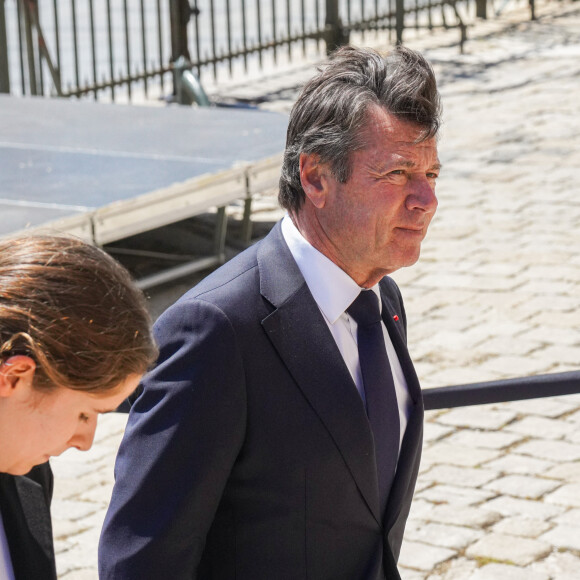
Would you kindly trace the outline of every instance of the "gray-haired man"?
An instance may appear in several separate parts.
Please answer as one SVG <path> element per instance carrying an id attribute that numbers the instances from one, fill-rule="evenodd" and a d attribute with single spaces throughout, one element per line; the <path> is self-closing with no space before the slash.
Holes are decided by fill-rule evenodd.
<path id="1" fill-rule="evenodd" d="M 288 214 L 269 236 L 208 277 L 176 303 L 158 321 L 155 332 L 162 353 L 157 367 L 144 382 L 144 391 L 133 407 L 116 466 L 117 481 L 99 549 L 102 579 L 248 579 L 375 580 L 399 578 L 396 564 L 420 461 L 423 414 L 420 388 L 405 345 L 405 314 L 399 290 L 387 274 L 414 263 L 436 207 L 435 183 L 439 170 L 436 141 L 439 119 L 439 98 L 433 73 L 421 55 L 401 47 L 384 57 L 371 50 L 344 48 L 306 85 L 291 114 L 279 197 Z"/>

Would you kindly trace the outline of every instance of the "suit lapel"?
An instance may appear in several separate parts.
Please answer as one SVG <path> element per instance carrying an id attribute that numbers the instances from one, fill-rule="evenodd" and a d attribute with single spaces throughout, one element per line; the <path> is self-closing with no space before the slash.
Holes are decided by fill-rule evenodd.
<path id="1" fill-rule="evenodd" d="M 414 480 L 415 467 L 420 457 L 424 414 L 422 398 L 419 382 L 406 345 L 401 313 L 398 313 L 394 305 L 382 293 L 383 313 L 383 319 L 396 352 L 407 382 L 407 387 L 413 402 L 413 407 L 410 414 L 402 444 L 396 475 L 390 494 L 384 521 L 386 530 L 390 529 L 396 520 L 403 504 L 403 500 Z"/>
<path id="2" fill-rule="evenodd" d="M 283 238 L 279 223 L 259 247 L 258 256 L 262 294 L 276 309 L 261 322 L 268 337 L 284 362 L 298 386 L 332 437 L 363 497 L 376 520 L 380 523 L 377 476 L 372 436 L 362 401 L 330 331 L 300 272 Z"/>

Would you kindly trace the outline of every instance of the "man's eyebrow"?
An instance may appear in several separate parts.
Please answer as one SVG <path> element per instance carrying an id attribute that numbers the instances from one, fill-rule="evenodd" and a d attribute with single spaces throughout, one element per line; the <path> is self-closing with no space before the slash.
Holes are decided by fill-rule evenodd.
<path id="1" fill-rule="evenodd" d="M 400 166 L 408 168 L 415 168 L 417 165 L 414 161 L 406 159 L 407 160 L 399 160 L 393 163 L 392 163 L 388 165 L 393 165 Z M 442 166 L 441 162 L 437 162 L 435 163 L 428 168 L 431 170 L 441 170 Z"/>

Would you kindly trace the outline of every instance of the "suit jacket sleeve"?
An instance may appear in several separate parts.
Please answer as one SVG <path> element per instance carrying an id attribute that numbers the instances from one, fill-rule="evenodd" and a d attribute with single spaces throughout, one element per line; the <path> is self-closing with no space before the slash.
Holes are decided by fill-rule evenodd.
<path id="1" fill-rule="evenodd" d="M 143 391 L 131 410 L 126 431 L 117 459 L 115 470 L 116 481 L 99 548 L 99 570 L 101 579 L 149 579 L 170 578 L 174 580 L 195 578 L 207 536 L 230 472 L 244 440 L 246 413 L 244 372 L 235 332 L 225 314 L 217 307 L 202 300 L 189 299 L 178 302 L 161 317 L 154 330 L 160 349 L 158 365 L 143 382 Z"/>

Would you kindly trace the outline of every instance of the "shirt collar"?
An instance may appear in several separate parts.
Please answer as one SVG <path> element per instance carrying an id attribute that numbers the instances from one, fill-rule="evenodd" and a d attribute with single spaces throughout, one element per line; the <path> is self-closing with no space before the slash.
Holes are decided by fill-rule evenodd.
<path id="1" fill-rule="evenodd" d="M 349 275 L 327 257 L 312 246 L 301 234 L 287 214 L 282 221 L 282 234 L 298 266 L 315 301 L 330 324 L 334 324 L 352 303 L 363 288 L 359 287 Z M 378 283 L 371 288 L 378 296 L 380 308 L 382 308 Z"/>

